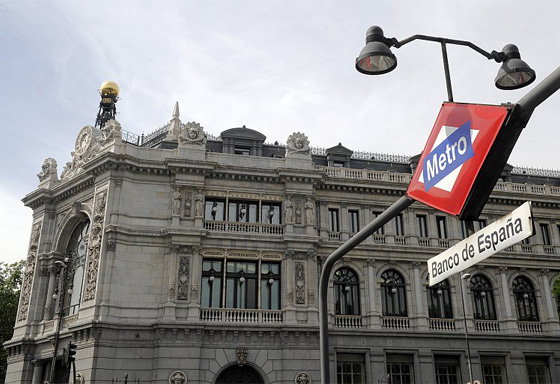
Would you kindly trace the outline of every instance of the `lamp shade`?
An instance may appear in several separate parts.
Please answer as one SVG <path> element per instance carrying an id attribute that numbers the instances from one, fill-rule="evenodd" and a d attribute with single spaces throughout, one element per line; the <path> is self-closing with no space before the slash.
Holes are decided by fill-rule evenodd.
<path id="1" fill-rule="evenodd" d="M 503 48 L 506 58 L 501 66 L 495 79 L 495 84 L 498 89 L 511 90 L 524 87 L 532 83 L 536 78 L 536 74 L 534 70 L 529 67 L 529 65 L 520 58 L 518 47 L 512 44 L 508 44 Z"/>
<path id="2" fill-rule="evenodd" d="M 397 63 L 396 57 L 391 51 L 386 39 L 381 28 L 377 26 L 370 27 L 366 34 L 366 44 L 365 46 L 356 60 L 356 69 L 363 74 L 374 75 L 384 74 L 391 71 L 396 67 Z"/>

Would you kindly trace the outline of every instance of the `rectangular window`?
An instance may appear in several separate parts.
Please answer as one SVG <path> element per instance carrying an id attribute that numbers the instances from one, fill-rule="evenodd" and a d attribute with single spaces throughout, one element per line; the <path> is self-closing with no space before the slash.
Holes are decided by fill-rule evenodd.
<path id="1" fill-rule="evenodd" d="M 417 221 L 418 236 L 421 237 L 428 237 L 427 217 L 426 215 L 416 215 Z"/>
<path id="2" fill-rule="evenodd" d="M 350 210 L 348 211 L 349 217 L 349 229 L 351 233 L 355 233 L 359 232 L 359 214 L 358 210 Z"/>
<path id="3" fill-rule="evenodd" d="M 436 221 L 438 233 L 438 237 L 441 239 L 447 239 L 448 237 L 447 225 L 446 218 L 445 216 L 436 216 Z"/>
<path id="4" fill-rule="evenodd" d="M 413 355 L 393 354 L 387 354 L 387 377 L 389 383 L 412 384 L 414 383 L 413 359 Z"/>
<path id="5" fill-rule="evenodd" d="M 482 228 L 486 227 L 487 223 L 486 219 L 481 219 L 477 220 L 473 220 L 473 226 L 474 232 L 472 233 L 475 233 L 482 229 Z M 466 223 L 465 221 L 461 221 L 461 227 L 462 235 L 463 239 L 467 238 L 468 234 L 467 230 Z"/>
<path id="6" fill-rule="evenodd" d="M 280 203 L 275 203 L 261 202 L 261 215 L 260 222 L 266 224 L 282 224 L 282 212 Z"/>
<path id="7" fill-rule="evenodd" d="M 525 357 L 528 375 L 529 384 L 549 384 L 552 382 L 551 379 L 550 372 L 548 364 L 548 358 L 544 357 Z"/>
<path id="8" fill-rule="evenodd" d="M 280 264 L 271 262 L 261 262 L 261 309 L 270 310 L 279 310 L 281 305 L 280 300 L 280 289 L 281 285 L 280 274 Z"/>
<path id="9" fill-rule="evenodd" d="M 395 232 L 396 236 L 404 236 L 404 229 L 403 218 L 402 214 L 398 214 L 400 215 L 395 216 L 394 220 L 395 224 Z"/>
<path id="10" fill-rule="evenodd" d="M 505 361 L 504 357 L 488 356 L 481 356 L 481 365 L 483 377 L 483 382 L 486 384 L 503 384 L 507 383 L 506 369 L 505 365 Z"/>
<path id="11" fill-rule="evenodd" d="M 329 215 L 329 228 L 331 232 L 339 232 L 339 210 L 334 208 L 330 208 L 328 209 Z"/>
<path id="12" fill-rule="evenodd" d="M 231 222 L 243 222 L 258 223 L 258 202 L 248 201 L 236 201 L 230 200 L 228 203 L 228 216 L 227 220 Z"/>
<path id="13" fill-rule="evenodd" d="M 337 354 L 337 384 L 366 384 L 365 369 L 365 360 L 364 355 L 356 354 Z"/>
<path id="14" fill-rule="evenodd" d="M 549 225 L 545 223 L 541 223 L 539 224 L 543 243 L 546 246 L 552 245 L 551 240 L 549 228 Z"/>
<path id="15" fill-rule="evenodd" d="M 434 358 L 436 379 L 436 384 L 457 384 L 461 383 L 461 378 L 459 358 L 455 356 L 436 355 Z"/>
<path id="16" fill-rule="evenodd" d="M 250 154 L 250 148 L 248 147 L 235 147 L 235 151 L 234 153 L 238 155 L 249 156 Z"/>
<path id="17" fill-rule="evenodd" d="M 385 226 L 381 226 L 376 232 L 373 233 L 379 235 L 383 235 L 385 234 L 384 227 Z M 372 211 L 372 215 L 374 219 L 381 215 L 381 212 Z"/>
<path id="18" fill-rule="evenodd" d="M 201 306 L 207 308 L 224 308 L 257 309 L 258 305 L 259 290 L 260 288 L 260 309 L 271 310 L 279 310 L 281 306 L 280 293 L 281 282 L 280 278 L 281 274 L 280 263 L 271 262 L 245 261 L 204 259 L 202 266 Z"/>
<path id="19" fill-rule="evenodd" d="M 224 221 L 225 219 L 225 200 L 221 199 L 217 199 L 208 197 L 207 196 L 205 204 L 205 217 L 204 215 L 205 220 L 209 220 Z"/>

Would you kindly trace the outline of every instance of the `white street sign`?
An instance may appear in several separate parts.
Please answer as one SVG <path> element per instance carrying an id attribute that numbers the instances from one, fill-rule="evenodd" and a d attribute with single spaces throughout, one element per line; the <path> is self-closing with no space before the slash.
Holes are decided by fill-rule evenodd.
<path id="1" fill-rule="evenodd" d="M 461 271 L 516 243 L 532 235 L 533 229 L 531 202 L 527 202 L 509 214 L 501 218 L 464 240 L 440 254 L 428 260 L 429 278 L 429 285 L 431 286 L 444 280 L 453 274 Z"/>

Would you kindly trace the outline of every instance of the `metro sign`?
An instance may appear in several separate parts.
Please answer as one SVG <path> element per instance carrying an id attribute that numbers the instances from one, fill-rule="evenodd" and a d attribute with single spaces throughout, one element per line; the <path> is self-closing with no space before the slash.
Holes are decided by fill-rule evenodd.
<path id="1" fill-rule="evenodd" d="M 472 220 L 477 218 L 505 164 L 511 150 L 503 155 L 511 143 L 511 139 L 500 133 L 512 108 L 503 106 L 444 103 L 429 137 L 407 192 L 408 196 L 427 205 L 456 216 L 462 219 Z"/>

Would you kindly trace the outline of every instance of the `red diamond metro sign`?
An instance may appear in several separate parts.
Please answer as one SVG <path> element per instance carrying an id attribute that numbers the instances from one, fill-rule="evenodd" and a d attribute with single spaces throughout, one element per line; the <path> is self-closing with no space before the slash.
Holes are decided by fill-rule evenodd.
<path id="1" fill-rule="evenodd" d="M 452 103 L 444 103 L 440 111 L 407 191 L 408 196 L 429 206 L 456 216 L 462 219 L 473 219 L 477 218 L 507 159 L 503 159 L 506 148 L 511 139 L 507 137 L 507 132 L 500 134 L 504 127 L 511 108 L 500 106 Z M 502 167 L 498 169 L 486 169 L 489 167 Z M 492 157 L 496 160 L 492 165 Z"/>

